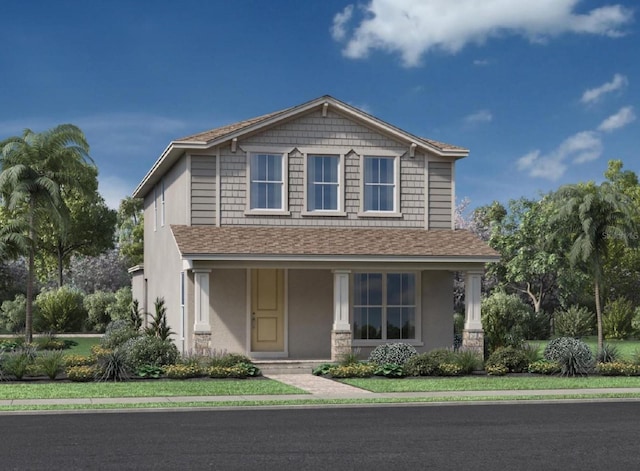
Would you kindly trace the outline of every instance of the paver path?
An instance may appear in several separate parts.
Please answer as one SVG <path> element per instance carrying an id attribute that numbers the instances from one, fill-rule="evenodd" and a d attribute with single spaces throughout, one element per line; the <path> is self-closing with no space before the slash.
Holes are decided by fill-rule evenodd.
<path id="1" fill-rule="evenodd" d="M 362 389 L 321 377 L 310 374 L 270 374 L 266 377 L 302 389 L 313 395 L 334 395 L 337 397 L 344 397 L 369 395 L 374 393 Z"/>

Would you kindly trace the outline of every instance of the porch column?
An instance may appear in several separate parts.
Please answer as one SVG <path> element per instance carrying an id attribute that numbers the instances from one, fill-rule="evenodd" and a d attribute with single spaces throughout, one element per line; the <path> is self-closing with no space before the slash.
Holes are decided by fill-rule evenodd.
<path id="1" fill-rule="evenodd" d="M 194 335 L 194 349 L 196 354 L 208 354 L 211 349 L 211 329 L 209 317 L 210 306 L 209 297 L 210 270 L 203 270 L 193 269 L 194 277 L 195 292 L 194 307 L 195 314 Z"/>
<path id="2" fill-rule="evenodd" d="M 481 355 L 484 353 L 484 333 L 481 320 L 481 279 L 484 271 L 467 271 L 465 274 L 465 311 L 466 311 L 462 345 L 466 349 L 475 351 Z"/>
<path id="3" fill-rule="evenodd" d="M 331 334 L 331 360 L 336 361 L 346 354 L 351 353 L 351 327 L 349 321 L 349 279 L 350 271 L 346 270 L 334 270 L 334 317 Z"/>

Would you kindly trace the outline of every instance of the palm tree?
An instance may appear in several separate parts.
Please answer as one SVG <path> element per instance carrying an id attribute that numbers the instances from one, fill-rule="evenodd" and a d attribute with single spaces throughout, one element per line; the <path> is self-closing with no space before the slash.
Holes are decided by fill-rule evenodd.
<path id="1" fill-rule="evenodd" d="M 637 245 L 639 231 L 637 209 L 630 198 L 607 181 L 599 185 L 590 182 L 586 184 L 564 185 L 555 193 L 557 212 L 551 220 L 552 226 L 556 226 L 556 235 L 563 234 L 569 236 L 572 243 L 568 256 L 572 266 L 582 265 L 593 277 L 598 339 L 598 354 L 602 353 L 603 345 L 602 312 L 601 305 L 601 289 L 603 278 L 603 268 L 613 239 L 625 246 L 630 247 Z"/>
<path id="2" fill-rule="evenodd" d="M 52 218 L 62 225 L 65 209 L 60 195 L 62 186 L 77 187 L 78 183 L 76 176 L 80 167 L 90 161 L 89 146 L 83 133 L 78 127 L 70 124 L 63 124 L 41 133 L 36 133 L 28 129 L 20 136 L 9 137 L 0 143 L 0 195 L 5 206 L 14 216 L 28 226 L 27 238 L 28 274 L 27 281 L 25 337 L 27 342 L 32 342 L 33 326 L 33 304 L 34 262 L 37 245 L 37 229 L 42 218 Z"/>

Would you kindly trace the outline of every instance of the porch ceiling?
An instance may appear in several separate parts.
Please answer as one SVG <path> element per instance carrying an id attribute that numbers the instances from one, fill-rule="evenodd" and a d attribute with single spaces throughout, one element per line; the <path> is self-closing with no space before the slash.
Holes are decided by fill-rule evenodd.
<path id="1" fill-rule="evenodd" d="M 340 260 L 347 258 L 360 258 L 405 261 L 419 260 L 428 261 L 477 262 L 490 262 L 499 260 L 499 255 L 484 242 L 468 231 L 460 230 L 380 229 L 362 228 L 302 227 L 228 226 L 223 227 L 171 225 L 171 229 L 182 257 L 189 259 L 235 259 L 240 260 L 273 258 L 289 259 L 293 257 L 312 260 L 319 257 Z"/>

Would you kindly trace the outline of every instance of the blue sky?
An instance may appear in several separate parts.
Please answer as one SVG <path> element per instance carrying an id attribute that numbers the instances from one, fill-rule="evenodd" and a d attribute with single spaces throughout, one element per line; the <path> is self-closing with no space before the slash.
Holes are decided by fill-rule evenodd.
<path id="1" fill-rule="evenodd" d="M 471 156 L 459 162 L 456 170 L 458 198 L 469 197 L 472 207 L 555 189 L 562 184 L 590 180 L 600 181 L 608 159 L 623 159 L 626 168 L 640 173 L 640 110 L 640 4 L 631 0 L 455 0 L 363 0 L 358 3 L 337 0 L 83 1 L 3 0 L 0 10 L 0 139 L 21 133 L 24 128 L 41 131 L 66 121 L 84 129 L 100 172 L 100 190 L 112 208 L 135 187 L 172 139 L 292 106 L 328 93 L 411 133 L 470 148 Z"/>

